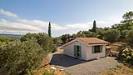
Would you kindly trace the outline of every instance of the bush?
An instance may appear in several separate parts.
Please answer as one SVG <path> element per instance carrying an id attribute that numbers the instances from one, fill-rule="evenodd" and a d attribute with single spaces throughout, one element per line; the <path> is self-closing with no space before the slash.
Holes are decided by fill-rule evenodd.
<path id="1" fill-rule="evenodd" d="M 39 44 L 34 41 L 30 40 L 31 41 L 25 41 L 23 42 L 17 41 L 9 43 L 6 45 L 0 47 L 0 58 L 1 56 L 0 60 L 1 68 L 2 68 L 6 69 L 9 75 L 23 75 L 28 73 L 26 72 L 29 72 L 34 69 L 38 67 L 42 61 L 43 58 L 46 54 L 42 48 L 41 48 Z"/>
<path id="2" fill-rule="evenodd" d="M 86 31 L 88 32 L 84 31 L 83 30 L 83 34 L 87 37 L 96 37 L 97 34 L 94 32 Z"/>
<path id="3" fill-rule="evenodd" d="M 120 51 L 118 57 L 119 60 L 125 63 L 129 63 L 129 64 L 133 65 L 133 49 L 129 48 L 125 48 L 125 49 Z"/>
<path id="4" fill-rule="evenodd" d="M 118 40 L 120 36 L 120 32 L 118 30 L 114 29 L 111 29 L 107 30 L 104 34 L 104 38 L 106 41 L 113 42 L 118 41 Z"/>
<path id="5" fill-rule="evenodd" d="M 97 34 L 95 32 L 87 31 L 81 31 L 77 33 L 76 37 L 95 37 Z"/>
<path id="6" fill-rule="evenodd" d="M 121 38 L 124 38 L 124 40 L 127 36 L 129 30 L 122 30 L 121 33 Z"/>
<path id="7" fill-rule="evenodd" d="M 133 30 L 130 30 L 127 35 L 127 40 L 130 45 L 133 45 Z"/>
<path id="8" fill-rule="evenodd" d="M 97 33 L 96 37 L 102 39 L 104 38 L 104 34 L 106 30 L 101 28 L 97 28 L 97 32 L 95 33 Z"/>

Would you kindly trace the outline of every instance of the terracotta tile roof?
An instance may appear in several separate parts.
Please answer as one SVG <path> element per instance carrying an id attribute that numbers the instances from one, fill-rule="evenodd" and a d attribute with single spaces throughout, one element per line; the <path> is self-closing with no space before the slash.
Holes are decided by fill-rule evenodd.
<path id="1" fill-rule="evenodd" d="M 90 44 L 109 44 L 109 42 L 102 40 L 94 37 L 90 37 L 88 38 L 76 38 L 78 39 L 85 43 Z"/>
<path id="2" fill-rule="evenodd" d="M 74 42 L 78 40 L 84 43 L 85 44 L 89 45 L 90 44 L 106 44 L 106 45 L 110 43 L 108 42 L 94 37 L 90 37 L 88 38 L 77 38 L 61 46 L 62 48 L 68 45 L 69 45 Z"/>

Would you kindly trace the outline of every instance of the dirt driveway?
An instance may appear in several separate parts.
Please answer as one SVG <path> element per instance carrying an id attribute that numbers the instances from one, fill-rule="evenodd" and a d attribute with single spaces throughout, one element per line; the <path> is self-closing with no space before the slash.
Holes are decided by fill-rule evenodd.
<path id="1" fill-rule="evenodd" d="M 120 64 L 114 59 L 116 58 L 111 57 L 107 57 L 96 60 L 89 61 L 85 61 L 73 58 L 62 54 L 54 54 L 52 59 L 51 62 L 52 65 L 56 65 L 57 67 L 65 69 L 65 71 L 66 71 L 72 75 L 99 75 L 100 71 L 101 73 L 102 71 L 107 69 L 116 67 L 116 66 Z"/>

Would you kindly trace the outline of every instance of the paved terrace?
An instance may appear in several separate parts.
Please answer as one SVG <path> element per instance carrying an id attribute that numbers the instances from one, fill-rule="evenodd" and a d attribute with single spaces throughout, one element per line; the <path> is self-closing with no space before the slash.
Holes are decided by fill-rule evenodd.
<path id="1" fill-rule="evenodd" d="M 88 61 L 81 60 L 71 57 L 61 54 L 57 54 L 59 53 L 55 54 L 54 54 L 51 60 L 51 64 L 54 65 L 58 66 L 57 67 L 65 69 L 66 71 L 72 75 L 99 75 L 100 71 L 101 73 L 102 71 L 107 69 L 116 67 L 116 66 L 120 64 L 114 59 L 116 58 L 111 57 L 99 58 L 101 59 Z"/>

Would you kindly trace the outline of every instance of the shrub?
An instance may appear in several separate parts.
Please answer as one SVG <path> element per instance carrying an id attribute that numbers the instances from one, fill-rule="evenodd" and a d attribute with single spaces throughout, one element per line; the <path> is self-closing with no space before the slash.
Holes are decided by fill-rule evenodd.
<path id="1" fill-rule="evenodd" d="M 124 40 L 127 36 L 129 30 L 122 30 L 121 33 L 121 38 L 124 38 Z"/>
<path id="2" fill-rule="evenodd" d="M 23 42 L 17 41 L 9 43 L 6 45 L 0 47 L 0 58 L 1 56 L 0 60 L 1 68 L 2 68 L 6 69 L 9 75 L 23 75 L 38 67 L 42 61 L 43 58 L 46 54 L 42 48 L 41 48 L 39 44 L 34 41 L 30 40 L 29 41 L 25 41 Z"/>
<path id="3" fill-rule="evenodd" d="M 133 65 L 133 49 L 129 48 L 125 48 L 125 49 L 120 51 L 118 57 L 119 60 L 125 63 L 129 63 L 129 64 Z"/>
<path id="4" fill-rule="evenodd" d="M 104 39 L 110 42 L 113 42 L 118 41 L 118 40 L 120 36 L 120 32 L 118 30 L 114 29 L 110 29 L 106 31 L 105 31 L 104 35 Z"/>
<path id="5" fill-rule="evenodd" d="M 101 28 L 97 28 L 97 33 L 96 37 L 102 39 L 104 38 L 104 34 L 106 30 L 105 30 Z"/>

